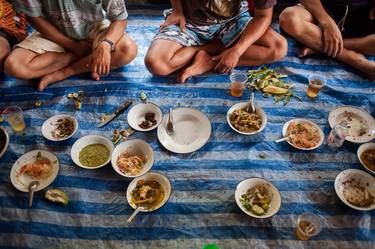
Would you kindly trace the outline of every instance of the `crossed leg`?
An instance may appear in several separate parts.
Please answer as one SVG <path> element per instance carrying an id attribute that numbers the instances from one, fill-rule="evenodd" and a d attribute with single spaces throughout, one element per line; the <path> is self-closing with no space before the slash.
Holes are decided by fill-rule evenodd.
<path id="1" fill-rule="evenodd" d="M 293 6 L 285 9 L 280 15 L 280 25 L 283 29 L 285 31 L 309 49 L 302 49 L 299 56 L 305 56 L 315 51 L 323 53 L 324 44 L 323 33 L 322 29 L 317 25 L 315 20 L 309 11 L 299 6 Z M 375 55 L 375 35 L 370 35 L 362 38 L 344 39 L 344 49 L 336 58 L 336 59 L 349 65 L 363 72 L 371 80 L 375 80 L 375 62 L 368 60 L 364 55 Z"/>
<path id="2" fill-rule="evenodd" d="M 286 39 L 276 32 L 273 29 L 269 28 L 266 33 L 243 53 L 239 59 L 237 66 L 254 66 L 272 63 L 277 61 L 281 59 L 286 55 L 288 46 Z M 185 82 L 189 77 L 202 74 L 212 70 L 217 64 L 220 57 L 220 53 L 216 56 L 215 61 L 212 56 L 204 50 L 200 50 L 196 55 L 192 64 L 182 71 L 178 78 L 179 82 Z M 221 52 L 225 50 L 225 46 L 221 45 Z"/>
<path id="3" fill-rule="evenodd" d="M 180 69 L 185 68 L 178 77 L 179 82 L 185 82 L 187 78 L 207 72 L 213 69 L 217 63 L 212 57 L 216 56 L 220 57 L 220 53 L 226 49 L 224 45 L 219 41 L 215 40 L 203 46 L 191 47 L 185 47 L 173 41 L 165 40 L 157 40 L 153 42 L 148 51 L 145 58 L 145 64 L 151 73 L 163 76 L 168 75 Z M 275 62 L 285 56 L 287 51 L 287 41 L 279 34 L 270 28 L 260 39 L 248 48 L 240 58 L 238 66 L 252 66 Z"/>
<path id="4" fill-rule="evenodd" d="M 48 52 L 40 55 L 26 49 L 16 48 L 9 56 L 5 63 L 5 69 L 6 73 L 14 77 L 25 79 L 41 78 L 37 89 L 41 91 L 47 86 L 77 74 L 88 72 L 91 70 L 87 67 L 91 55 L 83 58 L 78 58 L 73 54 L 69 52 L 63 53 Z M 112 52 L 111 63 L 111 69 L 117 68 L 126 64 L 127 64 L 135 58 L 137 54 L 137 47 L 133 40 L 125 34 L 116 45 L 116 51 Z"/>

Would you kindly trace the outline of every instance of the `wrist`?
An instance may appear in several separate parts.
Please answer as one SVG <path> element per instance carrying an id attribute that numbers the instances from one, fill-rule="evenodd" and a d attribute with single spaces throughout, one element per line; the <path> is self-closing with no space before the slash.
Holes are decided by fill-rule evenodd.
<path id="1" fill-rule="evenodd" d="M 110 40 L 106 38 L 107 39 L 103 39 L 99 45 L 100 46 L 104 49 L 109 51 L 110 52 L 115 50 L 115 44 Z"/>

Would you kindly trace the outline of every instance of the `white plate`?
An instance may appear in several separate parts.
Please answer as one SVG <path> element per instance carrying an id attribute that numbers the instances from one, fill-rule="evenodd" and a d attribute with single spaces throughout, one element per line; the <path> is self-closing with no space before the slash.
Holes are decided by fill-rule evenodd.
<path id="1" fill-rule="evenodd" d="M 100 168 L 106 165 L 110 162 L 111 158 L 112 150 L 113 152 L 114 147 L 113 143 L 108 139 L 105 137 L 98 135 L 89 135 L 82 137 L 76 141 L 73 145 L 71 149 L 71 157 L 74 163 L 80 167 L 82 168 L 89 169 L 95 169 Z M 79 161 L 79 153 L 80 153 L 82 149 L 91 144 L 102 144 L 106 146 L 109 149 L 110 153 L 109 157 L 106 162 L 101 165 L 94 167 L 89 167 L 82 165 Z"/>
<path id="2" fill-rule="evenodd" d="M 373 196 L 375 196 L 375 178 L 368 173 L 362 170 L 354 169 L 348 169 L 339 173 L 336 177 L 335 182 L 334 184 L 336 193 L 343 203 L 352 208 L 361 211 L 369 211 L 375 209 L 375 202 L 369 207 L 368 208 L 358 207 L 351 204 L 344 198 L 343 193 L 343 192 L 345 185 L 344 183 L 350 180 L 352 181 L 356 181 L 359 185 L 367 189 L 372 195 Z"/>
<path id="3" fill-rule="evenodd" d="M 160 124 L 162 120 L 162 113 L 160 108 L 156 105 L 152 103 L 141 103 L 132 107 L 129 111 L 127 115 L 127 119 L 128 123 L 134 130 L 141 131 L 150 131 L 158 127 Z M 145 120 L 145 114 L 149 112 L 151 112 L 155 114 L 155 120 L 157 121 L 156 125 L 153 126 L 147 129 L 144 129 L 138 126 L 141 122 Z"/>
<path id="4" fill-rule="evenodd" d="M 60 115 L 56 115 L 51 117 L 44 122 L 42 126 L 42 133 L 44 137 L 48 140 L 53 141 L 63 141 L 68 139 L 74 135 L 78 129 L 78 123 L 76 119 L 72 116 L 66 114 L 62 114 Z M 55 124 L 56 124 L 59 119 L 64 119 L 64 118 L 68 119 L 72 122 L 74 123 L 74 129 L 72 133 L 72 134 L 65 138 L 61 138 L 61 139 L 53 137 L 52 133 L 56 128 Z"/>
<path id="5" fill-rule="evenodd" d="M 211 132 L 211 125 L 209 120 L 206 115 L 199 111 L 194 109 L 188 108 L 178 108 L 173 110 L 173 119 L 175 126 L 175 132 L 171 136 L 167 134 L 166 129 L 166 125 L 168 121 L 168 114 L 164 115 L 163 120 L 161 124 L 158 128 L 158 138 L 161 144 L 168 150 L 177 153 L 190 153 L 195 151 L 199 149 L 206 144 L 210 136 Z"/>
<path id="6" fill-rule="evenodd" d="M 375 170 L 372 170 L 367 167 L 362 161 L 360 157 L 362 153 L 363 152 L 369 149 L 371 149 L 375 150 L 375 143 L 364 143 L 366 144 L 362 144 L 358 149 L 357 152 L 357 156 L 360 162 L 365 169 L 369 172 L 373 174 L 375 174 Z"/>
<path id="7" fill-rule="evenodd" d="M 368 113 L 358 108 L 351 106 L 342 106 L 331 111 L 328 118 L 328 121 L 331 128 L 337 123 L 340 123 L 342 120 L 346 120 L 350 126 L 348 130 L 348 135 L 346 138 L 347 141 L 355 143 L 365 143 L 370 141 L 375 138 L 375 131 L 371 134 L 371 129 L 375 130 L 375 121 L 373 117 Z M 360 136 L 360 130 L 363 126 L 368 132 Z M 348 121 L 347 113 L 352 113 L 352 118 Z"/>
<path id="8" fill-rule="evenodd" d="M 129 204 L 134 210 L 138 207 L 132 202 L 131 197 L 131 193 L 134 189 L 136 186 L 138 181 L 141 180 L 145 180 L 147 181 L 152 180 L 157 181 L 161 185 L 163 189 L 165 194 L 164 199 L 160 204 L 152 209 L 143 210 L 140 212 L 149 212 L 154 211 L 162 207 L 168 200 L 171 194 L 172 188 L 170 182 L 167 177 L 159 173 L 151 172 L 148 173 L 142 176 L 136 178 L 132 180 L 127 189 L 126 197 Z"/>
<path id="9" fill-rule="evenodd" d="M 324 141 L 324 134 L 322 130 L 318 125 L 311 121 L 306 119 L 298 118 L 296 119 L 294 119 L 290 120 L 284 124 L 282 132 L 283 137 L 286 137 L 287 133 L 287 129 L 289 125 L 291 122 L 304 123 L 308 123 L 314 126 L 318 131 L 320 137 L 320 141 L 319 142 L 316 146 L 309 148 L 301 148 L 296 146 L 290 142 L 291 141 L 286 140 L 290 145 L 297 149 L 304 150 L 313 150 L 321 146 Z"/>
<path id="10" fill-rule="evenodd" d="M 28 187 L 31 182 L 36 180 L 40 183 L 36 190 L 37 191 L 44 189 L 52 183 L 56 177 L 58 173 L 59 169 L 59 161 L 56 155 L 48 151 L 42 150 L 34 150 L 28 152 L 20 157 L 13 165 L 10 174 L 10 178 L 12 183 L 15 188 L 23 192 L 29 192 Z M 34 162 L 36 159 L 36 155 L 40 152 L 41 156 L 50 160 L 51 161 L 52 171 L 51 175 L 45 179 L 37 180 L 39 179 L 34 179 L 29 176 L 25 175 L 17 176 L 17 174 L 22 166 L 28 163 Z"/>
<path id="11" fill-rule="evenodd" d="M 113 151 L 112 155 L 111 162 L 113 168 L 118 174 L 123 176 L 125 177 L 132 178 L 140 176 L 146 173 L 150 170 L 153 165 L 154 161 L 154 153 L 150 145 L 144 141 L 139 139 L 134 139 L 132 140 L 128 140 L 116 146 L 116 147 Z M 125 151 L 127 151 L 131 154 L 136 155 L 141 155 L 146 161 L 141 172 L 137 175 L 129 175 L 122 172 L 119 168 L 117 164 L 118 157 Z"/>
<path id="12" fill-rule="evenodd" d="M 4 130 L 6 129 L 0 126 L 0 133 L 3 133 L 5 138 L 5 143 L 4 147 L 0 152 L 0 158 L 1 158 L 7 149 L 9 144 L 9 136 L 6 130 Z"/>
<path id="13" fill-rule="evenodd" d="M 227 115 L 227 122 L 232 129 L 238 133 L 245 135 L 254 135 L 260 133 L 266 127 L 267 123 L 267 116 L 263 110 L 263 109 L 257 106 L 255 106 L 256 110 L 256 113 L 260 116 L 262 120 L 262 124 L 259 130 L 252 132 L 242 132 L 233 127 L 230 121 L 230 117 L 232 113 L 236 110 L 242 109 L 248 106 L 248 102 L 242 102 L 234 105 L 228 110 Z"/>
<path id="14" fill-rule="evenodd" d="M 259 178 L 255 177 L 253 178 L 249 178 L 242 181 L 237 185 L 235 192 L 235 199 L 237 204 L 243 212 L 252 217 L 259 218 L 268 218 L 276 214 L 280 208 L 281 206 L 281 196 L 279 190 L 270 182 L 262 178 Z M 262 184 L 268 184 L 272 193 L 272 199 L 270 203 L 270 206 L 265 215 L 260 216 L 256 215 L 244 208 L 240 200 L 242 195 L 246 193 L 248 190 Z"/>

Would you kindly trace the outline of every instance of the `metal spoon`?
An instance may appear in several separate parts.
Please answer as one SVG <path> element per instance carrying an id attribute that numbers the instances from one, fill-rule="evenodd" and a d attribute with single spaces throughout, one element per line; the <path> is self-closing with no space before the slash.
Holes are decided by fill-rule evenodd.
<path id="1" fill-rule="evenodd" d="M 169 108 L 168 122 L 166 127 L 166 131 L 168 135 L 172 135 L 174 133 L 175 127 L 174 122 L 173 124 L 172 108 Z"/>
<path id="2" fill-rule="evenodd" d="M 29 185 L 28 189 L 29 191 L 29 207 L 31 208 L 32 206 L 34 193 L 36 189 L 37 189 L 39 185 L 39 181 L 32 181 Z"/>
<path id="3" fill-rule="evenodd" d="M 247 107 L 246 111 L 249 113 L 255 113 L 256 111 L 254 104 L 254 92 L 251 92 L 249 103 L 249 105 Z"/>

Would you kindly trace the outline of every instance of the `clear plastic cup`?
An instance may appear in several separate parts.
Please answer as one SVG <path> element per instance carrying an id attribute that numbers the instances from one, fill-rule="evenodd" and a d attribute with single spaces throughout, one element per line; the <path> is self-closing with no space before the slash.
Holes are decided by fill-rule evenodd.
<path id="1" fill-rule="evenodd" d="M 241 71 L 232 71 L 232 72 L 230 75 L 230 82 L 231 80 L 230 88 L 230 92 L 231 96 L 237 97 L 241 97 L 245 88 L 248 77 L 246 73 Z"/>
<path id="2" fill-rule="evenodd" d="M 322 220 L 320 216 L 310 213 L 303 213 L 298 217 L 297 221 L 297 225 L 295 233 L 298 239 L 303 240 L 303 241 L 308 240 L 312 237 L 317 235 L 321 232 L 322 228 Z"/>
<path id="3" fill-rule="evenodd" d="M 309 83 L 309 85 L 306 92 L 307 96 L 311 98 L 316 98 L 318 95 L 321 89 L 326 85 L 326 81 L 324 77 L 317 75 L 310 75 L 308 79 Z"/>
<path id="4" fill-rule="evenodd" d="M 11 106 L 4 109 L 3 114 L 3 118 L 8 122 L 12 129 L 16 132 L 21 132 L 26 128 L 23 116 L 23 112 L 21 108 L 17 106 Z"/>

